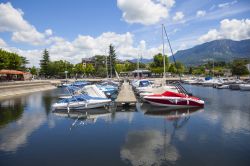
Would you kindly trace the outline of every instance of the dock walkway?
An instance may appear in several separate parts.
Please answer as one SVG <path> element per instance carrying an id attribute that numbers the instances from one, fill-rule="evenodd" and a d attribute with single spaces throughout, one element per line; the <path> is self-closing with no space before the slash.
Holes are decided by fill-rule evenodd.
<path id="1" fill-rule="evenodd" d="M 124 82 L 121 87 L 121 90 L 120 90 L 116 100 L 115 101 L 117 105 L 117 106 L 130 105 L 135 105 L 137 101 L 134 93 L 131 86 L 128 82 Z"/>

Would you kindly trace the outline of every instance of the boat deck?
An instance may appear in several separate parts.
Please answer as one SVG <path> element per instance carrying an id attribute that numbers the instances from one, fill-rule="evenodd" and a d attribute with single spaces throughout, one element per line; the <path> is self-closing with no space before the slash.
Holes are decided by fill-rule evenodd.
<path id="1" fill-rule="evenodd" d="M 132 87 L 128 82 L 124 82 L 121 87 L 121 90 L 120 90 L 116 100 L 115 101 L 115 102 L 117 106 L 130 105 L 135 105 L 137 101 L 137 100 L 134 93 L 132 89 Z"/>

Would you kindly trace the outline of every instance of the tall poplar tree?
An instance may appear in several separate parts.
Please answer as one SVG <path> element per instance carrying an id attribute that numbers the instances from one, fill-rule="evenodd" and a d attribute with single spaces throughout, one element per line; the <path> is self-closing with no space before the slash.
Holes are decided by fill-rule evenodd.
<path id="1" fill-rule="evenodd" d="M 113 77 L 115 76 L 115 72 L 116 58 L 116 54 L 114 46 L 111 44 L 109 46 L 109 50 L 108 65 L 108 71 L 110 78 L 111 76 Z"/>
<path id="2" fill-rule="evenodd" d="M 40 74 L 45 76 L 46 78 L 49 74 L 49 64 L 50 62 L 49 53 L 47 49 L 46 48 L 43 52 L 43 53 L 42 57 L 43 56 L 41 60 L 40 61 Z"/>

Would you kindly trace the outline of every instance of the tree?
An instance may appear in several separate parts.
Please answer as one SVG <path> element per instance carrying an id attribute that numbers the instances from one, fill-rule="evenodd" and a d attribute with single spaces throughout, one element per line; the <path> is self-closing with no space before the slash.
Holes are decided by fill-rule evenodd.
<path id="1" fill-rule="evenodd" d="M 26 57 L 20 56 L 21 60 L 21 64 L 20 68 L 22 71 L 26 71 L 26 65 L 30 63 L 29 62 Z"/>
<path id="2" fill-rule="evenodd" d="M 116 55 L 114 47 L 111 43 L 109 46 L 109 50 L 108 65 L 108 71 L 110 76 L 113 75 L 113 76 L 115 75 L 115 71 L 114 68 L 115 70 L 116 60 Z"/>
<path id="3" fill-rule="evenodd" d="M 233 76 L 234 75 L 240 76 L 249 74 L 249 72 L 246 66 L 247 62 L 248 61 L 240 60 L 234 60 L 232 64 L 232 68 L 231 68 Z"/>
<path id="4" fill-rule="evenodd" d="M 28 62 L 28 60 L 26 58 L 19 55 L 15 53 L 13 53 L 0 49 L 0 69 L 4 69 L 17 70 L 21 70 L 26 71 L 26 66 L 25 66 Z"/>
<path id="5" fill-rule="evenodd" d="M 75 65 L 74 70 L 75 75 L 76 74 L 80 74 L 80 75 L 84 74 L 85 71 L 84 70 L 83 64 L 81 63 L 79 63 Z"/>
<path id="6" fill-rule="evenodd" d="M 129 62 L 131 61 L 126 61 L 125 64 L 125 71 L 131 71 L 136 70 L 137 66 L 137 64 L 135 63 Z"/>
<path id="7" fill-rule="evenodd" d="M 163 57 L 161 53 L 157 53 L 159 54 L 154 55 L 153 62 L 149 65 L 149 69 L 150 69 L 152 73 L 161 74 L 164 72 L 164 66 Z M 166 71 L 168 70 L 169 66 L 168 58 L 166 54 L 165 57 L 165 67 Z"/>
<path id="8" fill-rule="evenodd" d="M 120 71 L 121 72 L 127 71 L 126 70 L 125 64 L 116 64 L 115 68 L 119 75 Z"/>
<path id="9" fill-rule="evenodd" d="M 193 67 L 189 67 L 189 69 L 188 74 L 192 74 L 193 72 Z"/>
<path id="10" fill-rule="evenodd" d="M 91 64 L 87 64 L 85 68 L 84 69 L 85 76 L 86 75 L 88 76 L 94 74 L 95 69 L 93 65 Z"/>
<path id="11" fill-rule="evenodd" d="M 175 65 L 177 75 L 178 73 L 183 74 L 185 70 L 185 66 L 180 62 L 177 61 Z"/>
<path id="12" fill-rule="evenodd" d="M 172 73 L 176 73 L 177 71 L 177 70 L 174 64 L 172 62 L 172 65 L 171 63 L 168 71 Z"/>
<path id="13" fill-rule="evenodd" d="M 37 70 L 34 65 L 30 70 L 30 73 L 33 75 L 37 75 Z"/>
<path id="14" fill-rule="evenodd" d="M 49 76 L 50 72 L 49 74 L 49 62 L 50 64 L 49 54 L 48 50 L 45 49 L 43 53 L 43 56 L 41 60 L 40 61 L 40 69 L 41 67 L 40 72 L 40 74 L 45 76 L 45 77 Z"/>

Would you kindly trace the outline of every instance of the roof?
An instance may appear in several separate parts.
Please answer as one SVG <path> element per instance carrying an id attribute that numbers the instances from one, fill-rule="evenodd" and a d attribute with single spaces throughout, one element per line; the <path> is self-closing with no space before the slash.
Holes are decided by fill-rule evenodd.
<path id="1" fill-rule="evenodd" d="M 2 69 L 4 70 L 0 70 L 0 74 L 14 74 L 19 75 L 28 74 L 26 72 L 15 70 L 6 70 Z"/>

